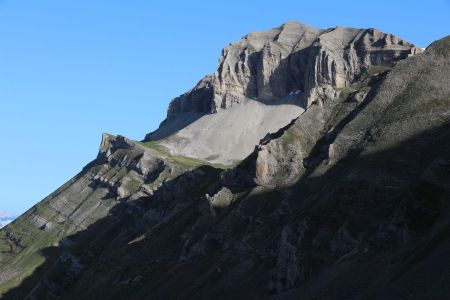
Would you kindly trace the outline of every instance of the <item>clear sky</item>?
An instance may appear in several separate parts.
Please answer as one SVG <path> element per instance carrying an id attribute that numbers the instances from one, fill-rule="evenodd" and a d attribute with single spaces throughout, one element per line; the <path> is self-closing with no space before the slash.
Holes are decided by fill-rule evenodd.
<path id="1" fill-rule="evenodd" d="M 133 139 L 141 139 L 164 119 L 168 102 L 191 87 L 203 76 L 214 71 L 221 49 L 230 42 L 237 40 L 248 32 L 273 28 L 289 20 L 295 20 L 320 28 L 326 28 L 338 25 L 356 27 L 375 27 L 383 31 L 393 33 L 421 47 L 425 47 L 434 40 L 450 34 L 450 0 L 408 1 L 263 1 L 229 1 L 89 0 L 0 0 L 0 212 L 19 214 L 39 201 L 77 173 L 96 156 L 102 132 L 125 135 Z"/>

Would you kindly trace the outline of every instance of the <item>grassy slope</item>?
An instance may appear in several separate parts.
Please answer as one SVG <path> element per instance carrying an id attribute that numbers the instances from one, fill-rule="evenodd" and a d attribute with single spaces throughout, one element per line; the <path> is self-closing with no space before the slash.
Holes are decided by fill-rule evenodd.
<path id="1" fill-rule="evenodd" d="M 194 168 L 205 165 L 220 169 L 227 169 L 232 168 L 240 162 L 238 161 L 233 164 L 227 165 L 216 163 L 211 163 L 207 161 L 197 159 L 183 156 L 172 155 L 167 148 L 153 141 L 148 141 L 146 142 L 136 142 L 139 144 L 149 149 L 158 156 L 164 159 L 173 164 L 181 166 L 188 169 Z"/>

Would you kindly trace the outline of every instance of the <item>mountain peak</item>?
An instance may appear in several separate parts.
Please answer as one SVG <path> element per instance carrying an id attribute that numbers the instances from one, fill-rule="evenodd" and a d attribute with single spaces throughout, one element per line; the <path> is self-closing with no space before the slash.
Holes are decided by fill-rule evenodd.
<path id="1" fill-rule="evenodd" d="M 338 27 L 325 30 L 314 28 L 298 22 L 290 21 L 270 30 L 250 33 L 240 40 L 225 47 L 222 52 L 217 69 L 214 74 L 204 77 L 194 88 L 171 101 L 166 119 L 157 130 L 147 135 L 145 140 L 157 140 L 173 153 L 221 163 L 229 163 L 242 159 L 251 152 L 255 144 L 269 132 L 273 132 L 286 125 L 313 104 L 338 95 L 338 89 L 344 88 L 350 85 L 372 66 L 391 67 L 398 61 L 422 51 L 413 45 L 395 36 L 372 29 L 359 29 L 344 27 Z M 217 126 L 231 129 L 228 131 L 218 130 Z M 242 127 L 246 129 L 246 135 L 241 134 Z"/>

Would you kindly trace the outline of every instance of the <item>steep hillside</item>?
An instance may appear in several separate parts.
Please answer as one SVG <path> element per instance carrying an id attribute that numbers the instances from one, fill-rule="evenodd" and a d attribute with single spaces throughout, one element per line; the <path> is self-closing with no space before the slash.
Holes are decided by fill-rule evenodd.
<path id="1" fill-rule="evenodd" d="M 120 136 L 104 135 L 98 157 L 73 179 L 0 232 L 0 291 L 5 299 L 209 299 L 214 298 L 287 299 L 445 299 L 450 293 L 450 262 L 446 255 L 450 249 L 450 171 L 450 36 L 432 44 L 425 52 L 388 65 L 369 64 L 344 85 L 326 82 L 325 94 L 312 93 L 301 115 L 265 136 L 247 157 L 237 165 L 214 165 L 206 161 L 176 155 L 160 141 L 134 142 Z M 245 102 L 202 117 L 219 120 L 220 113 L 231 117 L 241 113 Z M 263 45 L 278 29 L 264 33 L 257 33 Z M 313 30 L 307 35 L 325 35 L 334 31 Z M 330 54 L 342 56 L 340 63 L 345 64 L 345 54 L 333 49 Z M 355 34 L 364 40 L 364 31 L 355 30 Z M 399 40 L 388 35 L 382 41 Z"/>
<path id="2" fill-rule="evenodd" d="M 124 137 L 104 134 L 98 156 L 95 160 L 86 166 L 83 171 L 1 231 L 0 249 L 1 253 L 0 260 L 1 271 L 0 276 L 0 294 L 10 288 L 18 285 L 25 278 L 31 275 L 37 267 L 46 260 L 46 247 L 57 246 L 63 247 L 73 245 L 67 237 L 87 229 L 98 221 L 108 216 L 112 208 L 124 201 L 131 204 L 136 200 L 150 195 L 164 184 L 185 173 L 206 164 L 198 160 L 170 155 L 163 147 L 150 143 L 133 142 Z M 79 258 L 67 253 L 66 259 L 74 264 L 74 271 L 80 271 L 82 267 L 79 263 Z M 225 166 L 213 165 L 219 170 Z M 201 171 L 191 171 L 193 175 Z M 215 175 L 216 171 L 207 173 Z"/>

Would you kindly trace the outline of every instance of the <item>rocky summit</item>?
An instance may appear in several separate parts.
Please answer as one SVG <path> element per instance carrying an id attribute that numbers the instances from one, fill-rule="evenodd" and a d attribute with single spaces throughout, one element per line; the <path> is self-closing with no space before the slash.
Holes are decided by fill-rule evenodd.
<path id="1" fill-rule="evenodd" d="M 267 31 L 248 34 L 239 41 L 231 44 L 223 49 L 216 72 L 204 78 L 190 91 L 171 101 L 166 119 L 157 130 L 147 135 L 146 140 L 154 140 L 168 148 L 171 153 L 180 155 L 197 157 L 211 162 L 232 163 L 244 159 L 267 133 L 274 132 L 288 124 L 312 104 L 321 103 L 326 99 L 335 97 L 336 89 L 348 87 L 358 79 L 371 67 L 386 68 L 391 67 L 398 61 L 423 51 L 413 45 L 393 35 L 383 33 L 375 29 L 359 29 L 340 27 L 323 30 L 313 28 L 297 22 L 288 22 L 277 28 Z"/>
<path id="2" fill-rule="evenodd" d="M 450 230 L 450 36 L 437 41 L 423 51 L 396 36 L 373 29 L 333 28 L 322 31 L 293 21 L 272 30 L 252 33 L 224 48 L 216 72 L 204 78 L 192 89 L 170 103 L 166 120 L 142 141 L 132 141 L 125 137 L 103 134 L 99 155 L 71 180 L 0 231 L 0 295 L 5 299 L 392 299 L 447 299 L 450 294 Z"/>

